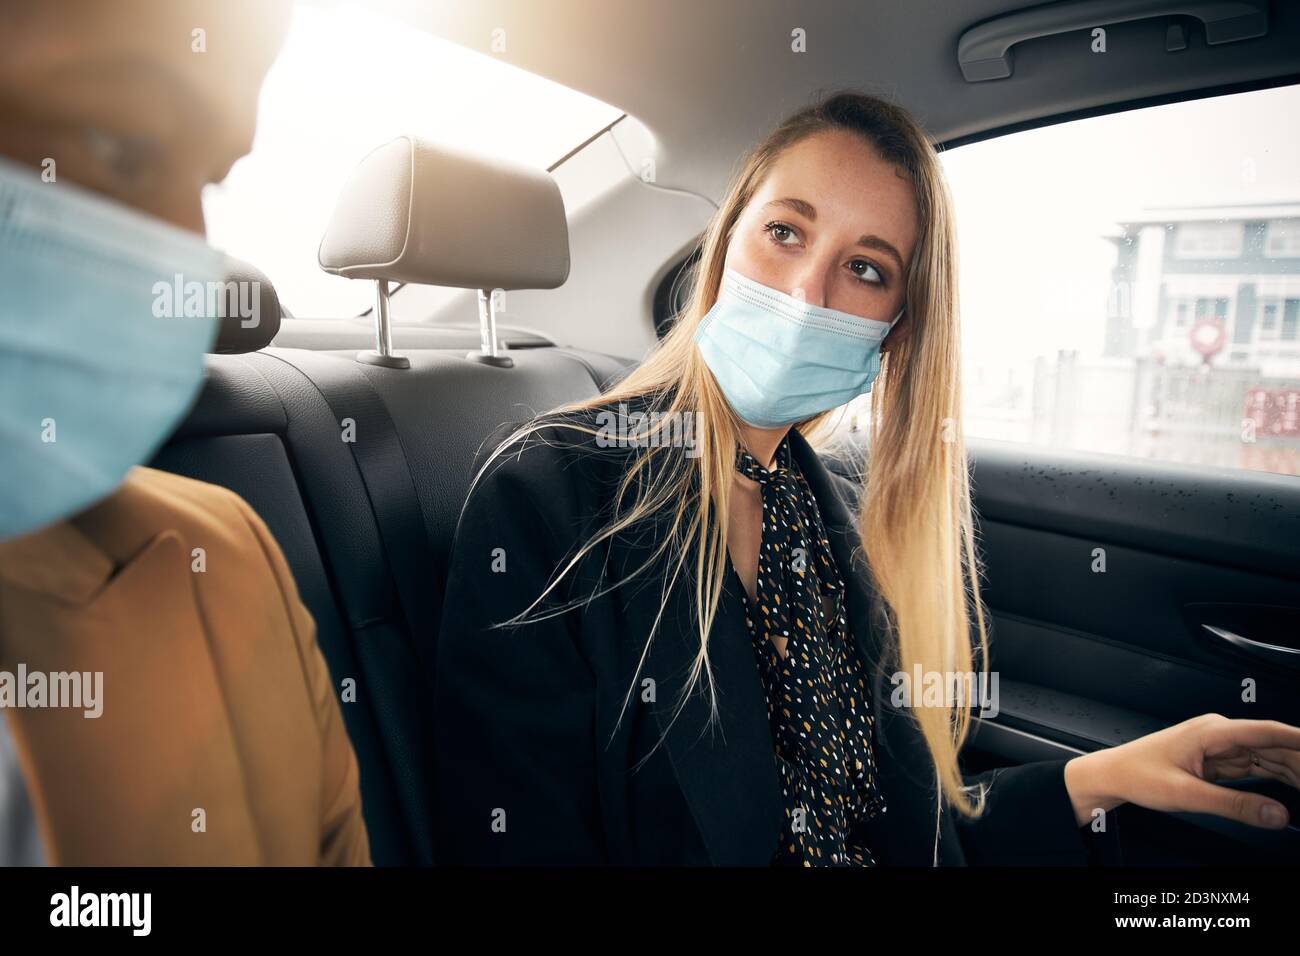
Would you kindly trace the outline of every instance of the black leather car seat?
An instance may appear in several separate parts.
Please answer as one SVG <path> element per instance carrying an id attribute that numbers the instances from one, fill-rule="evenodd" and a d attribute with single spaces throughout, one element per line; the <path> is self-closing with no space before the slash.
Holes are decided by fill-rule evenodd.
<path id="1" fill-rule="evenodd" d="M 252 329 L 233 319 L 222 324 L 221 354 L 209 356 L 206 384 L 189 416 L 151 465 L 225 486 L 242 495 L 265 520 L 287 557 L 337 688 L 348 678 L 355 680 L 356 700 L 340 704 L 360 767 L 363 808 L 375 863 L 381 865 L 433 863 L 421 659 L 433 652 L 451 541 L 470 480 L 470 464 L 480 443 L 501 423 L 595 394 L 628 368 L 626 360 L 572 348 L 538 347 L 505 350 L 511 367 L 472 360 L 463 349 L 409 350 L 405 369 L 359 362 L 354 352 L 267 347 L 279 328 L 280 308 L 267 277 L 240 265 L 231 278 L 260 282 L 263 321 Z M 407 256 L 400 281 L 433 281 L 447 286 L 486 281 L 496 288 L 544 287 L 545 279 L 569 268 L 563 206 L 546 200 L 547 182 L 494 161 L 486 172 L 459 155 L 455 169 L 465 216 L 482 214 L 474 184 L 516 204 L 494 207 L 502 235 L 528 231 L 563 243 L 562 257 L 551 247 L 501 256 L 502 237 L 478 229 L 479 245 L 449 259 L 436 251 Z M 443 217 L 425 226 L 463 232 L 473 223 L 450 224 L 456 209 L 440 207 L 426 193 L 425 204 L 407 202 L 414 215 Z M 408 193 L 423 190 L 434 168 L 412 164 L 405 173 L 371 169 L 380 176 L 392 175 Z M 375 224 L 352 218 L 355 248 L 376 249 Z M 382 188 L 373 176 L 346 188 L 341 208 L 361 189 Z M 413 220 L 392 227 L 416 235 L 423 226 Z M 441 193 L 456 186 L 444 179 L 426 187 Z"/>

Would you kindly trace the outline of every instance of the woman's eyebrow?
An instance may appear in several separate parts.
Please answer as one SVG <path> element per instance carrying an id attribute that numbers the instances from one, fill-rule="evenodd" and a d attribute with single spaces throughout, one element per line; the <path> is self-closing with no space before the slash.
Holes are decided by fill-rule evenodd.
<path id="1" fill-rule="evenodd" d="M 810 220 L 816 222 L 817 214 L 815 207 L 810 203 L 802 199 L 786 197 L 773 200 L 765 204 L 764 209 L 768 206 L 784 206 L 789 208 Z"/>
<path id="2" fill-rule="evenodd" d="M 901 271 L 905 269 L 901 255 L 893 244 L 879 236 L 872 234 L 865 234 L 857 240 L 857 245 L 867 248 L 879 250 L 893 258 Z M 802 199 L 791 197 L 783 197 L 766 202 L 763 208 L 770 206 L 783 206 L 789 208 L 803 216 L 814 223 L 817 217 L 816 209 L 812 204 Z"/>
<path id="3" fill-rule="evenodd" d="M 901 256 L 895 246 L 877 235 L 871 234 L 861 236 L 858 240 L 857 245 L 871 249 L 876 249 L 888 255 L 894 259 L 900 271 L 905 271 L 905 267 Z"/>

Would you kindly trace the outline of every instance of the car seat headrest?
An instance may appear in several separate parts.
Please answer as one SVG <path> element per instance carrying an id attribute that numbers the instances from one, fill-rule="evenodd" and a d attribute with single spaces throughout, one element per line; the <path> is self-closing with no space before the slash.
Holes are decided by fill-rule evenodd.
<path id="1" fill-rule="evenodd" d="M 247 262 L 226 256 L 226 276 L 218 335 L 211 351 L 218 354 L 235 354 L 255 352 L 269 345 L 279 331 L 282 314 L 281 306 L 275 289 L 267 276 Z"/>
<path id="2" fill-rule="evenodd" d="M 556 182 L 546 170 L 404 135 L 376 149 L 360 162 L 343 188 L 317 253 L 322 270 L 345 277 L 474 289 L 552 289 L 566 282 L 570 264 L 567 222 L 563 201 Z"/>

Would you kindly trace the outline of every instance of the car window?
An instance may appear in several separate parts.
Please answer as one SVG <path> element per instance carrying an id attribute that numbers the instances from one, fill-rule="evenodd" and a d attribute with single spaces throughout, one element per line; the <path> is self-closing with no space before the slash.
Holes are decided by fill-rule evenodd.
<path id="1" fill-rule="evenodd" d="M 966 435 L 1188 463 L 1300 475 L 1300 123 L 1300 86 L 1288 86 L 1115 113 L 1005 135 L 945 151 L 943 160 L 957 209 L 964 364 L 964 406 Z"/>
<path id="2" fill-rule="evenodd" d="M 266 272 L 287 309 L 300 319 L 355 316 L 373 305 L 374 285 L 329 275 L 320 270 L 315 255 L 339 191 L 354 166 L 373 149 L 401 134 L 413 134 L 546 168 L 622 114 L 612 106 L 511 65 L 509 33 L 484 37 L 483 52 L 466 49 L 358 4 L 297 4 L 289 35 L 262 88 L 258 129 L 251 153 L 237 163 L 221 184 L 207 187 L 203 206 L 212 243 Z"/>

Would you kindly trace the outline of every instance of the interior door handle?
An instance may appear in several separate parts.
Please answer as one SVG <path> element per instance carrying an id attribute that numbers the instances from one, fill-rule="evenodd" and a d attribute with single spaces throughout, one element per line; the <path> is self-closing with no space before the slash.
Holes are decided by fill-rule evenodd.
<path id="1" fill-rule="evenodd" d="M 1288 667 L 1300 667 L 1300 649 L 1267 643 L 1250 639 L 1225 628 L 1202 623 L 1202 628 L 1217 640 L 1228 644 L 1238 650 L 1259 658 Z"/>
<path id="2" fill-rule="evenodd" d="M 1100 26 L 1160 16 L 1183 16 L 1195 18 L 1203 22 L 1207 44 L 1214 45 L 1265 36 L 1268 31 L 1267 0 L 1078 0 L 1074 2 L 1047 4 L 994 18 L 967 29 L 958 40 L 958 59 L 964 78 L 971 83 L 1010 77 L 1012 73 L 1011 47 L 1026 40 Z"/>

